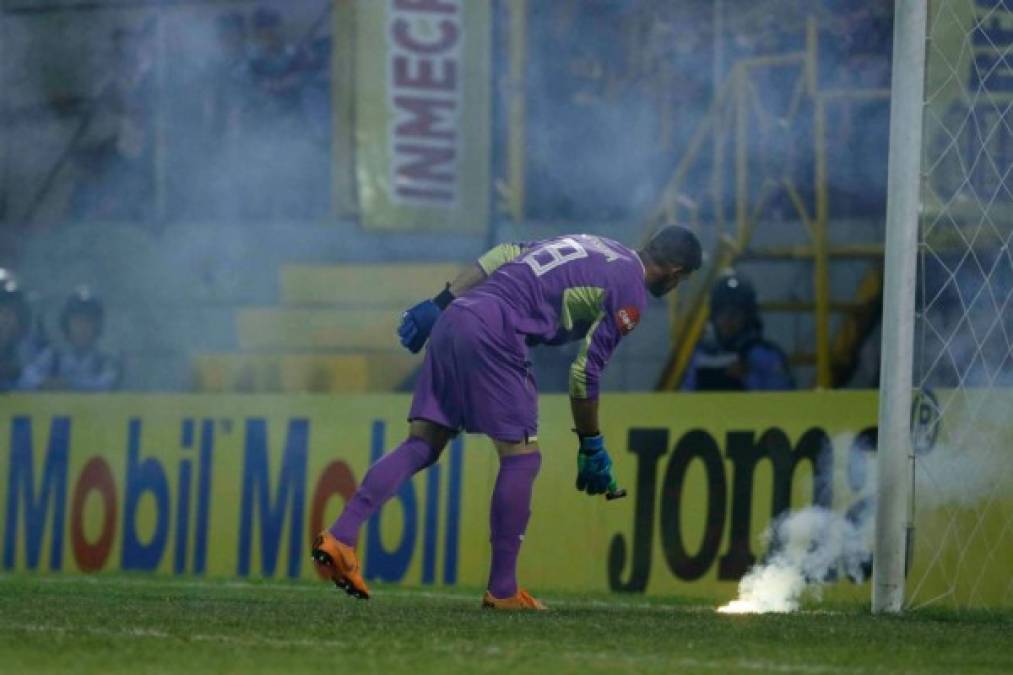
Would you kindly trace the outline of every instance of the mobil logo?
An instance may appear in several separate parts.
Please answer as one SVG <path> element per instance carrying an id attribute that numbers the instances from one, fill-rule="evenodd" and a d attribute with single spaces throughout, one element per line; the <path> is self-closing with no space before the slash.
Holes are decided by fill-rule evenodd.
<path id="1" fill-rule="evenodd" d="M 3 523 L 3 569 L 15 569 L 20 555 L 26 569 L 64 570 L 67 540 L 77 570 L 91 572 L 117 566 L 109 558 L 119 542 L 119 569 L 153 571 L 159 567 L 171 547 L 173 572 L 203 573 L 207 566 L 212 467 L 214 448 L 214 421 L 187 419 L 180 421 L 179 456 L 172 474 L 161 459 L 142 456 L 143 423 L 140 418 L 130 418 L 126 424 L 125 453 L 97 452 L 98 448 L 76 447 L 76 452 L 88 458 L 81 465 L 72 461 L 72 417 L 57 415 L 48 419 L 48 434 L 37 445 L 34 426 L 46 424 L 28 415 L 11 418 L 7 459 Z M 155 508 L 151 536 L 141 537 L 137 516 L 144 496 L 149 495 Z M 100 515 L 87 525 L 86 504 L 95 494 Z M 48 533 L 48 560 L 41 560 Z M 113 464 L 122 465 L 118 479 Z M 81 467 L 70 476 L 71 465 Z"/>
<path id="2" fill-rule="evenodd" d="M 282 439 L 269 442 L 269 421 L 261 416 L 236 420 L 187 418 L 154 424 L 137 417 L 126 418 L 121 437 L 98 441 L 94 418 L 75 419 L 68 415 L 12 417 L 8 434 L 0 432 L 0 519 L 3 569 L 99 571 L 113 569 L 181 574 L 237 574 L 241 576 L 296 577 L 309 572 L 308 543 L 314 534 L 328 525 L 337 512 L 326 512 L 335 495 L 344 504 L 354 493 L 358 484 L 345 454 L 321 449 L 314 462 L 310 450 L 311 420 L 297 417 L 274 423 Z M 381 538 L 381 524 L 391 517 L 389 507 L 375 514 L 365 526 L 365 575 L 371 579 L 402 581 L 417 558 L 423 583 L 455 583 L 457 576 L 463 446 L 460 438 L 452 443 L 443 462 L 402 487 L 388 505 L 401 511 L 400 530 Z M 373 421 L 370 431 L 369 463 L 384 455 L 385 422 Z M 438 576 L 437 561 L 442 558 L 442 574 Z"/>

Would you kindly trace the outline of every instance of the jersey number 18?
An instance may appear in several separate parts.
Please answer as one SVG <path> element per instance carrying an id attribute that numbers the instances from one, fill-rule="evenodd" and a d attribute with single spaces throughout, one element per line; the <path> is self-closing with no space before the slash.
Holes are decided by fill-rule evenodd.
<path id="1" fill-rule="evenodd" d="M 568 262 L 588 257 L 587 248 L 572 237 L 565 237 L 553 242 L 543 245 L 526 256 L 522 259 L 532 270 L 536 276 L 541 276 L 554 269 Z M 607 262 L 611 262 L 621 257 L 596 238 L 588 237 L 588 242 L 591 247 L 605 256 Z"/>

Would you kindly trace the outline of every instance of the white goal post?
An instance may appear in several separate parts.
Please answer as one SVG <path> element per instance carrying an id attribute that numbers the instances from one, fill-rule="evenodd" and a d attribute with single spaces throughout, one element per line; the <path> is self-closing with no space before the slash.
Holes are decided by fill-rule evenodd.
<path id="1" fill-rule="evenodd" d="M 910 423 L 919 224 L 925 60 L 926 52 L 927 0 L 896 0 L 892 72 L 882 341 L 882 370 L 879 395 L 878 498 L 875 533 L 872 608 L 874 612 L 898 612 L 903 607 L 905 570 L 911 525 L 910 493 L 913 476 L 913 455 Z"/>

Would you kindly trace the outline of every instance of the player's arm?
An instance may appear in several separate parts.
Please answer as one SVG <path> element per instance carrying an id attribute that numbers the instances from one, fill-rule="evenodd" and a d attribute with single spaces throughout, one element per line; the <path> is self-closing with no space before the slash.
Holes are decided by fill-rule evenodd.
<path id="1" fill-rule="evenodd" d="M 111 391 L 116 388 L 121 379 L 122 373 L 118 358 L 107 355 L 102 355 L 99 370 L 86 377 L 81 379 L 77 384 L 77 388 L 83 391 L 99 392 L 106 391 Z"/>
<path id="2" fill-rule="evenodd" d="M 520 256 L 523 251 L 532 246 L 529 242 L 516 242 L 512 243 L 503 243 L 496 246 L 491 249 L 478 258 L 475 265 L 482 270 L 486 276 L 491 275 L 496 269 Z"/>
<path id="3" fill-rule="evenodd" d="M 584 399 L 571 397 L 570 401 L 571 405 L 571 410 L 574 423 L 574 429 L 578 436 L 593 436 L 600 433 L 600 428 L 598 420 L 598 399 Z"/>
<path id="4" fill-rule="evenodd" d="M 474 264 L 461 271 L 449 285 L 447 289 L 454 298 L 458 297 L 472 288 L 479 285 L 501 266 L 513 260 L 522 254 L 531 245 L 525 241 L 516 243 L 502 243 L 492 248 L 477 259 Z"/>
<path id="5" fill-rule="evenodd" d="M 462 270 L 448 285 L 446 290 L 450 293 L 451 298 L 455 298 L 484 282 L 488 275 L 479 264 L 475 263 Z"/>
<path id="6" fill-rule="evenodd" d="M 29 361 L 23 367 L 14 388 L 24 391 L 34 391 L 44 389 L 49 382 L 56 376 L 56 351 L 50 347 L 46 347 L 33 355 Z"/>
<path id="7" fill-rule="evenodd" d="M 576 398 L 571 396 L 571 407 L 574 423 L 574 430 L 578 436 L 578 444 L 576 488 L 590 495 L 605 494 L 609 499 L 625 496 L 625 491 L 618 490 L 617 483 L 612 471 L 612 460 L 605 446 L 604 437 L 599 431 L 598 412 L 598 399 Z"/>
<path id="8" fill-rule="evenodd" d="M 579 439 L 576 488 L 591 495 L 606 493 L 610 496 L 616 493 L 616 482 L 612 472 L 612 462 L 605 445 L 600 429 L 598 415 L 598 384 L 601 373 L 619 342 L 622 334 L 614 319 L 603 311 L 601 316 L 591 327 L 570 371 L 570 395 L 574 429 Z"/>
<path id="9" fill-rule="evenodd" d="M 494 247 L 478 258 L 475 263 L 462 270 L 441 292 L 431 299 L 419 303 L 405 312 L 398 330 L 401 344 L 413 353 L 417 353 L 425 343 L 440 313 L 457 297 L 482 283 L 498 268 L 520 255 L 530 245 L 526 243 L 504 243 Z"/>

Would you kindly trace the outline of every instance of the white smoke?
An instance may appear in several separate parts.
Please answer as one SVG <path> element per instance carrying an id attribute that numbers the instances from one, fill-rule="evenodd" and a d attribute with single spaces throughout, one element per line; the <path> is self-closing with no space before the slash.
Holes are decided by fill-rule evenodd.
<path id="1" fill-rule="evenodd" d="M 717 610 L 723 613 L 795 612 L 806 594 L 818 597 L 823 586 L 845 578 L 864 580 L 872 557 L 875 518 L 876 466 L 875 453 L 860 451 L 849 456 L 849 477 L 857 499 L 847 516 L 816 506 L 793 512 L 775 521 L 764 533 L 762 538 L 769 552 L 767 559 L 751 568 L 740 581 L 738 598 Z M 954 416 L 962 423 L 946 429 L 945 440 L 934 442 L 917 456 L 914 488 L 916 508 L 920 511 L 931 511 L 947 507 L 970 508 L 980 504 L 983 497 L 1010 494 L 1013 489 L 1013 466 L 997 439 L 1002 438 L 1008 413 L 1003 406 L 1005 398 L 990 399 L 987 392 L 977 392 L 973 398 L 966 394 L 970 410 Z M 835 447 L 845 446 L 846 438 L 834 440 Z"/>
<path id="2" fill-rule="evenodd" d="M 970 508 L 980 504 L 982 497 L 992 494 L 1009 494 L 1013 487 L 1013 468 L 1004 439 L 1009 437 L 1008 410 L 1004 407 L 1009 398 L 1002 396 L 995 397 L 995 401 L 989 400 L 987 390 L 970 393 L 963 392 L 959 395 L 967 401 L 963 410 L 954 411 L 949 419 L 958 420 L 959 424 L 944 425 L 945 438 L 917 456 L 915 464 L 915 503 L 919 509 L 930 509 L 948 506 Z"/>
<path id="3" fill-rule="evenodd" d="M 750 569 L 740 582 L 738 598 L 717 610 L 723 613 L 750 613 L 789 612 L 797 610 L 804 593 L 818 595 L 823 585 L 845 576 L 862 581 L 871 553 L 871 508 L 856 521 L 822 507 L 809 507 L 778 519 L 763 535 L 772 552 L 766 561 Z"/>

